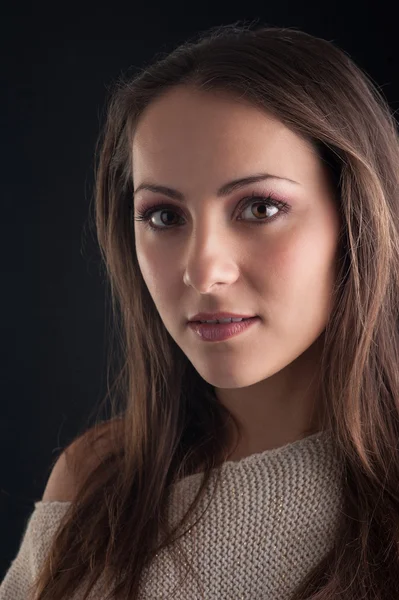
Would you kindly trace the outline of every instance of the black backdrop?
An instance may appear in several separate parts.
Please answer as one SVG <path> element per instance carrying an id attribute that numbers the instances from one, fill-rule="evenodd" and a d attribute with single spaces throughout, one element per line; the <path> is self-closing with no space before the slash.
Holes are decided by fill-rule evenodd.
<path id="1" fill-rule="evenodd" d="M 372 76 L 394 110 L 399 108 L 399 52 L 395 23 L 386 3 L 348 2 L 330 5 L 286 2 L 246 4 L 246 11 L 237 12 L 225 6 L 203 4 L 134 6 L 58 6 L 58 14 L 43 6 L 28 9 L 19 4 L 2 10 L 0 20 L 2 79 L 1 98 L 1 248 L 2 252 L 1 305 L 2 339 L 0 425 L 0 582 L 16 554 L 27 519 L 44 490 L 50 462 L 76 433 L 105 392 L 106 378 L 105 288 L 98 267 L 99 257 L 89 227 L 88 218 L 92 192 L 94 150 L 109 85 L 130 66 L 141 67 L 157 52 L 169 50 L 195 32 L 214 25 L 258 18 L 265 24 L 295 27 L 335 42 Z"/>

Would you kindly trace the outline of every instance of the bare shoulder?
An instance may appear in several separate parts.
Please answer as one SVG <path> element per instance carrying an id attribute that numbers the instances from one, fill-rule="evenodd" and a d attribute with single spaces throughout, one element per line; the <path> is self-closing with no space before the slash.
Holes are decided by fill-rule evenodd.
<path id="1" fill-rule="evenodd" d="M 101 458 L 110 450 L 109 422 L 107 422 L 95 430 L 91 429 L 81 435 L 65 448 L 56 461 L 52 469 L 43 494 L 42 501 L 73 502 L 76 497 L 76 493 L 80 480 L 98 465 Z M 100 437 L 96 434 L 101 433 Z"/>

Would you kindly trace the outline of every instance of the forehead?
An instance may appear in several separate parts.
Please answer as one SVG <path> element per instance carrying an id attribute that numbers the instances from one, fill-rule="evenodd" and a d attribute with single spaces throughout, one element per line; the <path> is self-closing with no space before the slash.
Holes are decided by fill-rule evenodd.
<path id="1" fill-rule="evenodd" d="M 217 182 L 242 175 L 244 171 L 266 170 L 281 177 L 286 176 L 298 181 L 321 176 L 320 160 L 316 151 L 310 143 L 287 127 L 275 117 L 258 107 L 224 93 L 206 92 L 180 86 L 169 91 L 149 105 L 139 119 L 134 134 L 132 144 L 133 178 L 136 183 L 147 177 L 160 178 L 166 183 L 179 177 L 179 182 L 192 181 L 198 176 Z"/>

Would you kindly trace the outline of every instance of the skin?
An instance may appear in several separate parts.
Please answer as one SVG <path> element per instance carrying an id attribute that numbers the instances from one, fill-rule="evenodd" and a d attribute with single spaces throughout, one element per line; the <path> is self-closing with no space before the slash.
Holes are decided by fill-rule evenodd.
<path id="1" fill-rule="evenodd" d="M 340 222 L 335 194 L 327 168 L 311 145 L 272 116 L 246 102 L 222 93 L 210 93 L 179 85 L 154 101 L 140 118 L 132 144 L 132 158 L 134 191 L 140 184 L 151 182 L 179 190 L 186 199 L 180 202 L 160 193 L 142 190 L 134 194 L 135 217 L 138 210 L 148 204 L 166 203 L 176 212 L 162 213 L 163 208 L 151 216 L 152 223 L 169 231 L 152 232 L 140 221 L 134 221 L 136 251 L 141 272 L 166 329 L 202 377 L 215 388 L 218 399 L 237 417 L 243 428 L 243 438 L 229 457 L 232 461 L 301 439 L 310 428 L 316 431 L 323 408 L 318 400 L 319 363 L 325 328 L 332 306 L 332 290 L 335 283 Z M 203 342 L 187 325 L 187 319 L 200 311 L 216 312 L 220 310 L 261 316 L 261 320 L 241 334 L 222 342 Z M 290 212 L 262 225 L 255 225 L 256 220 L 271 218 L 277 211 L 271 207 L 262 215 L 253 204 L 238 208 L 239 202 L 255 192 L 256 196 L 274 193 L 290 205 Z M 296 184 L 278 178 L 247 185 L 222 198 L 216 195 L 217 189 L 228 181 L 259 173 L 267 173 L 295 180 Z"/>

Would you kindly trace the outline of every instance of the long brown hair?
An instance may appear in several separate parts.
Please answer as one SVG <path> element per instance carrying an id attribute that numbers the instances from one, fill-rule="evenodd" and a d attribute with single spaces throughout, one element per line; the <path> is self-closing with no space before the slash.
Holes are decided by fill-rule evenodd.
<path id="1" fill-rule="evenodd" d="M 69 600 L 85 582 L 85 600 L 101 576 L 108 598 L 126 600 L 139 597 L 140 576 L 162 547 L 174 551 L 184 533 L 175 535 L 199 502 L 212 471 L 225 461 L 231 446 L 227 424 L 235 419 L 217 400 L 212 386 L 202 379 L 164 327 L 141 274 L 135 252 L 134 229 L 131 216 L 133 191 L 130 141 L 144 108 L 174 85 L 189 85 L 205 91 L 222 90 L 252 103 L 275 116 L 298 135 L 311 142 L 333 176 L 342 223 L 338 276 L 334 290 L 334 305 L 325 332 L 320 397 L 327 411 L 324 426 L 332 431 L 342 460 L 344 507 L 339 532 L 333 548 L 296 591 L 293 600 L 388 599 L 399 597 L 399 142 L 397 124 L 386 100 L 372 81 L 345 53 L 330 42 L 295 29 L 238 22 L 206 30 L 168 53 L 162 53 L 133 77 L 122 76 L 112 90 L 102 134 L 99 139 L 95 197 L 95 224 L 112 303 L 113 328 L 118 347 L 111 355 L 118 367 L 105 401 L 111 410 L 105 426 L 98 421 L 83 438 L 86 453 L 94 452 L 95 440 L 107 434 L 107 449 L 82 483 L 77 499 L 68 509 L 35 585 L 34 600 Z M 183 521 L 169 531 L 166 516 L 170 486 L 186 475 L 203 471 L 202 485 Z"/>

